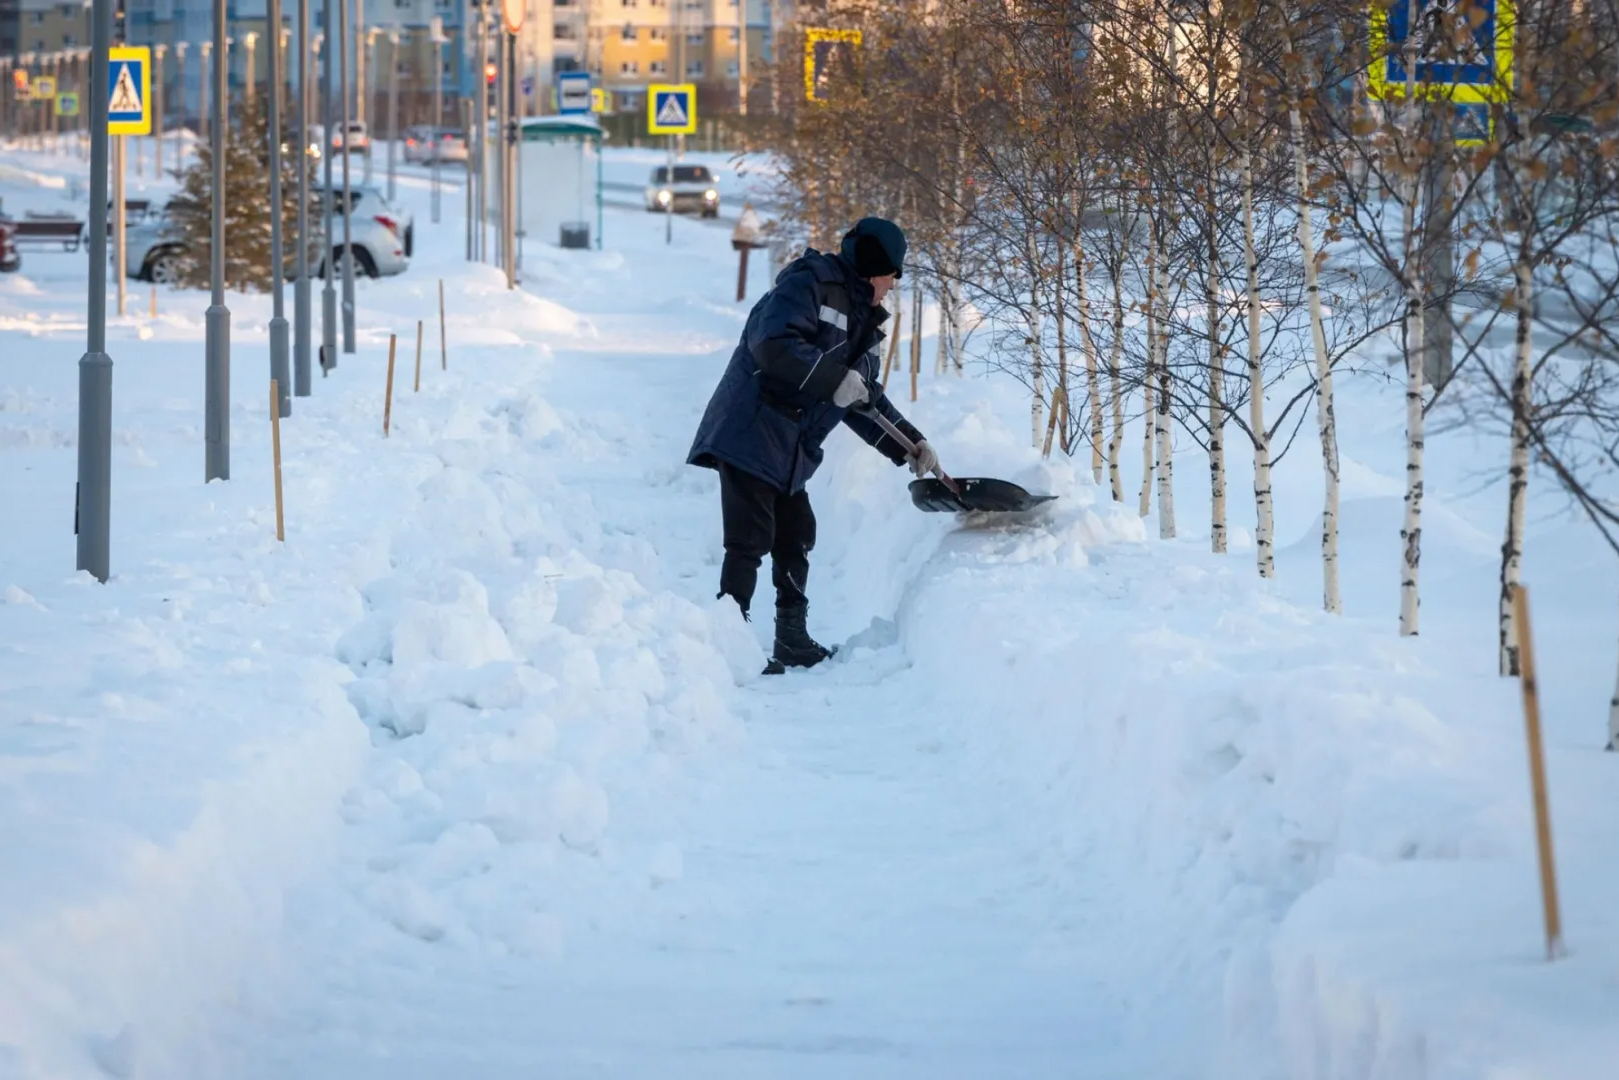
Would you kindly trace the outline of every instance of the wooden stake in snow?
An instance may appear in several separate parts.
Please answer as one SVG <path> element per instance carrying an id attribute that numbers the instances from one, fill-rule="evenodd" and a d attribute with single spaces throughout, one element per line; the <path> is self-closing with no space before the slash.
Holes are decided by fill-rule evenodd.
<path id="1" fill-rule="evenodd" d="M 270 411 L 272 431 L 272 451 L 277 541 L 284 542 L 284 531 L 283 494 L 279 430 L 280 404 L 278 381 L 272 377 L 270 384 Z"/>
<path id="2" fill-rule="evenodd" d="M 885 392 L 893 365 L 897 355 L 903 329 L 904 306 L 896 295 L 893 328 L 885 358 L 881 380 L 881 384 Z"/>
<path id="3" fill-rule="evenodd" d="M 385 396 L 385 406 L 383 427 L 385 437 L 389 436 L 391 420 L 391 400 L 394 374 L 396 343 L 396 335 L 390 334 Z"/>
<path id="4" fill-rule="evenodd" d="M 154 281 L 151 287 L 149 317 L 154 320 L 157 316 L 157 283 Z"/>
<path id="5" fill-rule="evenodd" d="M 418 320 L 416 340 L 416 347 L 413 392 L 419 392 L 420 386 L 423 334 L 424 325 L 422 320 Z"/>
<path id="6" fill-rule="evenodd" d="M 439 279 L 438 284 L 441 348 L 441 370 L 447 370 L 447 343 L 445 323 L 444 290 L 443 280 Z"/>
<path id="7" fill-rule="evenodd" d="M 1563 955 L 1563 948 L 1547 785 L 1530 626 L 1527 590 L 1523 585 L 1514 586 L 1513 595 L 1521 663 L 1521 682 L 1527 738 L 1548 961 Z"/>

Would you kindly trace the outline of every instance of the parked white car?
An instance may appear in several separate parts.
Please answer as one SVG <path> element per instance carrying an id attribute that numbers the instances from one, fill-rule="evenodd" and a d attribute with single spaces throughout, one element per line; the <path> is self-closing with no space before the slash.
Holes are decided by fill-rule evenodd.
<path id="1" fill-rule="evenodd" d="M 670 210 L 679 213 L 696 212 L 705 218 L 717 217 L 720 205 L 716 179 L 705 165 L 674 165 L 672 179 L 668 165 L 655 168 L 645 192 L 646 209 L 651 212 L 666 212 Z"/>
<path id="2" fill-rule="evenodd" d="M 408 269 L 413 241 L 413 215 L 389 203 L 379 189 L 369 186 L 352 187 L 351 232 L 355 272 L 370 277 L 394 276 Z M 160 212 L 150 213 L 142 223 L 126 228 L 125 274 L 135 278 L 168 285 L 178 280 L 180 261 L 187 251 L 183 236 L 166 205 Z M 332 254 L 341 255 L 342 218 L 334 217 Z M 321 259 L 314 271 L 314 277 L 324 277 L 326 262 Z M 318 212 L 312 218 L 313 228 L 322 227 Z M 334 192 L 336 205 L 341 207 L 341 189 Z M 289 259 L 288 273 L 291 277 L 294 267 Z"/>
<path id="3" fill-rule="evenodd" d="M 369 155 L 371 149 L 368 131 L 366 123 L 359 121 L 350 121 L 346 128 L 346 137 L 341 133 L 343 129 L 334 132 L 328 142 L 334 152 L 341 152 L 345 150 L 350 154 Z"/>
<path id="4" fill-rule="evenodd" d="M 462 132 L 447 128 L 433 128 L 429 126 L 418 126 L 407 131 L 404 139 L 403 160 L 407 163 L 426 164 L 450 162 L 465 163 L 468 159 L 468 149 Z"/>

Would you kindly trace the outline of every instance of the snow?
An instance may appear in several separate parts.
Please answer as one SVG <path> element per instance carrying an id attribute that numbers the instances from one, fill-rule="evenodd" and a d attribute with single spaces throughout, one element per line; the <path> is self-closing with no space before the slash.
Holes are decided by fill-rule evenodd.
<path id="1" fill-rule="evenodd" d="M 1234 553 L 1208 554 L 1202 457 L 1189 447 L 1177 472 L 1181 541 L 1134 515 L 1140 430 L 1126 437 L 1124 506 L 1090 482 L 1087 459 L 1042 461 L 1027 446 L 1027 401 L 1002 377 L 923 377 L 919 403 L 896 398 L 958 474 L 1001 476 L 1062 498 L 1027 516 L 958 520 L 912 509 L 901 472 L 843 433 L 811 488 L 820 524 L 810 583 L 812 632 L 843 647 L 835 663 L 762 679 L 769 628 L 713 597 L 720 553 L 716 479 L 682 464 L 693 428 L 742 324 L 727 227 L 682 220 L 609 210 L 605 252 L 526 248 L 523 292 L 461 259 L 460 199 L 431 226 L 425 179 L 405 173 L 400 198 L 416 212 L 418 257 L 403 277 L 359 284 L 359 347 L 282 423 L 288 542 L 275 542 L 267 416 L 267 297 L 233 295 L 232 480 L 201 484 L 203 296 L 163 291 L 153 320 L 142 284 L 108 330 L 114 375 L 113 579 L 104 587 L 71 572 L 77 359 L 83 349 L 83 256 L 28 251 L 22 274 L 0 276 L 0 485 L 10 509 L 0 575 L 0 1077 L 897 1077 L 1228 1077 L 1246 1080 L 1590 1080 L 1619 1060 L 1617 760 L 1600 752 L 1616 649 L 1614 561 L 1537 480 L 1525 574 L 1533 590 L 1568 958 L 1544 962 L 1518 687 L 1493 673 L 1501 488 L 1480 477 L 1506 454 L 1496 435 L 1431 438 L 1422 639 L 1396 637 L 1401 389 L 1368 377 L 1342 379 L 1344 618 L 1319 612 L 1319 450 L 1304 437 L 1276 470 L 1279 579 L 1254 575 L 1246 459 L 1230 454 Z M 72 206 L 76 160 L 8 149 L 0 178 L 6 208 Z M 421 391 L 396 373 L 391 434 L 380 429 L 389 334 L 411 373 L 416 320 L 426 321 Z M 610 174 L 630 176 L 662 155 L 610 150 Z M 437 279 L 447 306 L 448 367 L 436 363 Z"/>

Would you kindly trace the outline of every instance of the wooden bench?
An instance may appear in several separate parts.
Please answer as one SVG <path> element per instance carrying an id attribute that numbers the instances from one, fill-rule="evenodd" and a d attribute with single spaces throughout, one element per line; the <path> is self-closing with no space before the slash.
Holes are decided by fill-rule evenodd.
<path id="1" fill-rule="evenodd" d="M 15 247 L 20 248 L 27 246 L 39 247 L 60 245 L 63 251 L 74 252 L 80 248 L 83 237 L 84 223 L 70 218 L 36 217 L 31 215 L 23 220 L 11 222 Z"/>

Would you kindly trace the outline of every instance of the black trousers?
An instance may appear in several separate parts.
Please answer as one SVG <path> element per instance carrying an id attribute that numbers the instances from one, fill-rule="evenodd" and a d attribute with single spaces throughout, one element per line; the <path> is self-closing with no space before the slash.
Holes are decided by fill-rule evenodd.
<path id="1" fill-rule="evenodd" d="M 816 523 L 807 492 L 787 495 L 766 481 L 722 462 L 719 466 L 725 554 L 720 575 L 720 595 L 731 595 L 747 614 L 756 588 L 758 570 L 766 553 L 772 558 L 772 581 L 776 589 L 778 608 L 793 608 L 807 605 L 805 590 L 809 566 L 808 555 L 815 543 Z"/>

